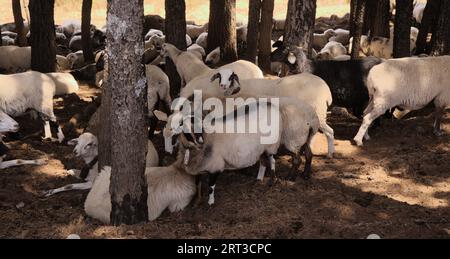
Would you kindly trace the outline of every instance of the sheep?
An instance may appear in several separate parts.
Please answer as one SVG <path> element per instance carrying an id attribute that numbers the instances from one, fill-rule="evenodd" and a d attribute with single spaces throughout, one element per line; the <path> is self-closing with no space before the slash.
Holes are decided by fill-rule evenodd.
<path id="1" fill-rule="evenodd" d="M 201 57 L 200 59 L 202 59 L 206 56 L 206 52 L 204 48 L 201 46 L 195 43 L 193 44 L 187 48 L 187 51 L 196 52 L 200 53 Z"/>
<path id="2" fill-rule="evenodd" d="M 197 39 L 202 33 L 207 32 L 208 28 L 208 23 L 203 24 L 205 25 L 200 26 L 194 25 L 190 25 L 188 24 L 186 29 L 187 35 L 188 35 L 193 39 Z"/>
<path id="3" fill-rule="evenodd" d="M 145 36 L 145 41 L 149 40 L 151 37 L 155 35 L 159 37 L 163 37 L 164 35 L 164 33 L 160 30 L 152 29 L 151 28 Z"/>
<path id="4" fill-rule="evenodd" d="M 341 29 L 337 29 L 333 31 L 336 35 L 329 38 L 329 41 L 333 41 L 338 42 L 344 45 L 344 46 L 349 44 L 350 36 L 350 32 L 349 30 Z"/>
<path id="5" fill-rule="evenodd" d="M 64 135 L 60 127 L 56 122 L 56 117 L 53 111 L 53 98 L 55 94 L 55 82 L 48 76 L 39 72 L 31 71 L 10 75 L 0 75 L 0 109 L 11 116 L 19 116 L 25 113 L 28 109 L 32 109 L 38 112 L 44 120 L 44 127 L 45 139 L 52 139 L 49 120 L 54 128 L 57 126 L 58 133 L 57 134 L 60 144 L 64 139 Z"/>
<path id="6" fill-rule="evenodd" d="M 31 47 L 6 46 L 0 46 L 0 68 L 5 70 L 10 73 L 13 72 L 22 72 L 31 69 Z"/>
<path id="7" fill-rule="evenodd" d="M 207 65 L 217 65 L 220 61 L 221 54 L 220 47 L 217 47 L 206 56 L 205 63 Z"/>
<path id="8" fill-rule="evenodd" d="M 204 89 L 208 88 L 210 78 L 215 70 L 210 68 L 201 61 L 195 57 L 195 55 L 189 52 L 183 52 L 171 44 L 165 43 L 162 48 L 161 55 L 166 57 L 170 57 L 176 66 L 181 79 L 186 85 L 181 94 L 185 94 L 188 96 L 192 95 L 194 89 Z M 233 68 L 239 75 L 242 79 L 251 78 L 263 78 L 263 72 L 254 64 L 247 61 L 240 60 L 223 66 L 225 68 Z M 194 82 L 190 83 L 195 79 L 199 79 Z"/>
<path id="9" fill-rule="evenodd" d="M 0 109 L 0 169 L 4 169 L 17 166 L 28 165 L 43 165 L 47 162 L 43 159 L 32 160 L 14 159 L 16 160 L 3 161 L 9 150 L 7 146 L 3 143 L 2 139 L 4 133 L 11 132 L 17 132 L 19 129 L 19 124 L 7 114 Z"/>
<path id="10" fill-rule="evenodd" d="M 354 138 L 355 143 L 359 146 L 363 146 L 363 137 L 369 141 L 368 129 L 374 120 L 385 113 L 385 111 L 397 106 L 404 109 L 413 110 L 421 109 L 433 100 L 436 108 L 435 115 L 434 132 L 437 136 L 442 135 L 440 121 L 445 110 L 450 104 L 450 73 L 449 68 L 450 60 L 450 56 L 442 56 L 440 57 L 416 58 L 405 58 L 388 60 L 372 68 L 368 75 L 367 84 L 370 100 L 367 108 L 364 113 L 364 118 L 357 134 Z"/>
<path id="11" fill-rule="evenodd" d="M 318 53 L 317 58 L 318 59 L 326 60 L 333 59 L 338 56 L 345 55 L 347 54 L 347 50 L 341 43 L 332 41 L 330 42 L 328 42 L 322 50 Z"/>
<path id="12" fill-rule="evenodd" d="M 289 64 L 291 71 L 296 74 L 305 72 L 313 74 L 323 79 L 329 85 L 332 95 L 334 104 L 338 106 L 347 108 L 351 111 L 353 115 L 359 118 L 361 117 L 366 104 L 369 99 L 366 85 L 368 72 L 376 65 L 380 64 L 382 60 L 375 57 L 368 57 L 363 59 L 342 61 L 326 60 L 321 60 L 312 61 L 307 58 L 302 48 L 294 46 L 288 49 L 293 59 L 291 64 L 286 58 L 277 60 Z"/>
<path id="13" fill-rule="evenodd" d="M 334 151 L 334 131 L 327 123 L 327 112 L 328 108 L 332 103 L 332 96 L 329 88 L 326 82 L 319 77 L 308 73 L 297 74 L 274 80 L 266 79 L 257 79 L 237 80 L 240 76 L 235 74 L 232 69 L 221 69 L 218 76 L 220 88 L 225 89 L 224 95 L 227 96 L 239 91 L 241 95 L 258 96 L 263 95 L 281 97 L 293 97 L 312 106 L 316 112 L 319 119 L 320 125 L 319 129 L 326 135 L 328 144 L 328 157 L 332 159 Z M 218 97 L 220 95 L 216 93 Z"/>
<path id="14" fill-rule="evenodd" d="M 85 62 L 83 52 L 82 50 L 76 52 L 68 54 L 66 57 L 70 64 L 70 68 L 72 69 L 76 69 L 81 68 L 84 64 Z"/>
<path id="15" fill-rule="evenodd" d="M 54 73 L 47 73 L 46 75 L 50 77 L 54 81 L 55 85 L 55 96 L 68 94 L 75 93 L 79 90 L 79 86 L 77 82 L 73 76 L 69 73 L 60 73 L 56 72 Z"/>
<path id="16" fill-rule="evenodd" d="M 147 167 L 145 170 L 145 177 L 148 188 L 147 204 L 148 210 L 148 220 L 152 221 L 158 218 L 167 207 L 170 212 L 177 212 L 183 210 L 190 202 L 194 196 L 196 191 L 196 187 L 194 177 L 184 172 L 180 165 L 180 162 L 176 162 L 168 167 Z M 87 215 L 100 221 L 106 224 L 110 224 L 111 202 L 111 195 L 109 191 L 111 172 L 111 167 L 104 167 L 94 183 L 88 195 L 84 204 L 84 208 Z"/>
<path id="17" fill-rule="evenodd" d="M 203 32 L 205 33 L 201 33 L 196 40 L 196 42 L 195 43 L 199 45 L 205 49 L 207 48 L 207 42 L 208 32 Z"/>
<path id="18" fill-rule="evenodd" d="M 313 48 L 319 50 L 323 49 L 327 43 L 328 43 L 330 38 L 335 36 L 337 35 L 334 31 L 333 29 L 329 29 L 322 33 L 323 34 L 314 33 L 313 38 Z"/>
<path id="19" fill-rule="evenodd" d="M 67 174 L 80 178 L 85 181 L 84 183 L 69 184 L 59 188 L 47 190 L 40 193 L 44 196 L 48 197 L 58 193 L 73 190 L 84 190 L 91 189 L 95 181 L 99 174 L 98 169 L 98 140 L 96 136 L 91 133 L 87 132 L 82 134 L 77 138 L 68 141 L 68 145 L 72 145 L 75 146 L 73 151 L 77 157 L 81 157 L 85 161 L 85 166 L 82 170 L 72 169 L 68 170 Z M 159 157 L 151 141 L 148 141 L 148 151 L 146 157 L 146 167 L 153 167 L 158 165 Z"/>

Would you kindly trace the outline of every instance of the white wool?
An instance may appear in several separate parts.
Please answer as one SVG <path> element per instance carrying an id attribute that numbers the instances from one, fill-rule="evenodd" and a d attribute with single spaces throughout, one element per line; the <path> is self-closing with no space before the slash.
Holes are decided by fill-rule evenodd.
<path id="1" fill-rule="evenodd" d="M 31 47 L 6 46 L 0 46 L 0 68 L 5 70 L 10 73 L 21 72 L 28 71 L 31 67 Z"/>
<path id="2" fill-rule="evenodd" d="M 55 94 L 56 95 L 61 95 L 74 93 L 78 92 L 79 88 L 79 86 L 77 82 L 73 76 L 69 73 L 60 73 L 56 72 L 54 73 L 47 73 L 46 75 L 50 77 L 54 81 L 56 89 Z"/>

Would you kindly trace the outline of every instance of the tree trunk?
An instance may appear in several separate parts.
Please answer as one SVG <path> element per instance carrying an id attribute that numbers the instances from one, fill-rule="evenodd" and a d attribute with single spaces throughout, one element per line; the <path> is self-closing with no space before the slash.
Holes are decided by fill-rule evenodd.
<path id="1" fill-rule="evenodd" d="M 312 41 L 313 37 L 315 20 L 316 12 L 316 0 L 289 0 L 288 4 L 288 8 L 286 22 L 284 40 L 284 44 L 287 46 L 295 45 L 301 47 L 308 52 L 308 56 L 311 57 L 312 49 Z"/>
<path id="2" fill-rule="evenodd" d="M 112 209 L 110 216 L 112 225 L 133 224 L 147 220 L 147 188 L 144 174 L 146 165 L 145 159 L 147 150 L 146 107 L 146 97 L 147 93 L 146 80 L 141 60 L 144 50 L 142 32 L 144 11 L 143 0 L 108 0 L 107 28 L 108 82 L 108 86 L 110 91 L 111 105 L 110 121 L 111 127 L 111 167 L 112 167 L 110 188 Z"/>
<path id="3" fill-rule="evenodd" d="M 353 37 L 353 40 L 351 54 L 352 59 L 356 59 L 359 57 L 361 38 L 362 34 L 362 30 L 366 5 L 366 0 L 357 0 L 357 3 L 355 12 L 354 23 L 353 27 L 354 31 L 351 32 L 351 37 Z"/>
<path id="4" fill-rule="evenodd" d="M 237 46 L 236 23 L 235 13 L 236 1 L 234 0 L 210 0 L 210 4 L 209 25 L 208 30 L 207 51 L 208 53 L 218 47 L 221 49 L 221 61 L 224 63 L 230 63 L 235 61 L 238 59 L 237 52 Z"/>
<path id="5" fill-rule="evenodd" d="M 419 33 L 416 44 L 416 53 L 417 55 L 425 53 L 429 53 L 430 49 L 428 46 L 427 41 L 428 35 L 433 27 L 434 32 L 437 26 L 437 22 L 440 12 L 441 0 L 428 0 L 424 12 L 421 25 L 420 24 Z"/>
<path id="6" fill-rule="evenodd" d="M 92 44 L 91 39 L 91 34 L 90 30 L 91 24 L 91 16 L 92 0 L 83 0 L 82 5 L 82 46 L 84 59 L 87 64 L 93 63 L 95 59 L 94 56 Z"/>
<path id="7" fill-rule="evenodd" d="M 274 0 L 263 0 L 262 5 L 260 29 L 259 46 L 258 63 L 260 68 L 266 73 L 271 73 L 271 68 L 270 64 L 271 44 L 272 32 L 273 22 Z"/>
<path id="8" fill-rule="evenodd" d="M 390 28 L 389 24 L 391 16 L 390 13 L 390 0 L 369 0 L 369 2 L 375 2 L 371 5 L 373 9 L 371 12 L 368 7 L 365 9 L 372 13 L 370 21 L 370 37 L 381 37 L 390 38 Z"/>
<path id="9" fill-rule="evenodd" d="M 393 57 L 396 58 L 407 57 L 411 56 L 410 45 L 410 38 L 412 22 L 413 6 L 413 0 L 396 0 L 396 6 L 397 6 L 395 18 L 393 49 Z"/>
<path id="10" fill-rule="evenodd" d="M 30 17 L 31 49 L 31 69 L 37 71 L 44 73 L 55 72 L 56 51 L 55 38 L 54 13 L 54 0 L 38 1 L 33 0 L 29 2 Z"/>
<path id="11" fill-rule="evenodd" d="M 20 0 L 12 0 L 12 6 L 17 36 L 17 42 L 18 46 L 22 47 L 27 45 L 26 33 L 25 33 L 23 20 Z"/>
<path id="12" fill-rule="evenodd" d="M 261 0 L 249 0 L 248 28 L 247 37 L 247 48 L 246 59 L 251 62 L 256 63 L 256 58 L 258 51 L 259 31 L 259 27 L 261 16 Z"/>
<path id="13" fill-rule="evenodd" d="M 441 10 L 435 35 L 435 40 L 433 44 L 433 48 L 431 54 L 433 56 L 450 55 L 450 1 L 443 1 L 441 6 Z"/>
<path id="14" fill-rule="evenodd" d="M 166 15 L 165 26 L 166 42 L 170 43 L 174 45 L 179 49 L 186 50 L 186 19 L 185 12 L 186 8 L 184 0 L 165 0 L 165 5 Z M 171 97 L 174 99 L 179 96 L 180 91 L 181 87 L 181 80 L 174 64 L 170 58 L 166 58 L 166 72 L 170 80 L 170 87 Z"/>

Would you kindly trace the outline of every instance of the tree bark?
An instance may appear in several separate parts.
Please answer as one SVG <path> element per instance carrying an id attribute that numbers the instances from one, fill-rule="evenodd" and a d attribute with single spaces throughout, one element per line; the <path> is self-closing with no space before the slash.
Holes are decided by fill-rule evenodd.
<path id="1" fill-rule="evenodd" d="M 356 59 L 359 57 L 361 38 L 362 34 L 362 30 L 364 19 L 364 15 L 366 7 L 366 0 L 357 0 L 357 4 L 355 12 L 354 23 L 353 27 L 354 31 L 351 32 L 351 37 L 353 37 L 353 41 L 352 45 L 351 56 L 352 59 Z"/>
<path id="2" fill-rule="evenodd" d="M 258 52 L 259 30 L 259 26 L 261 18 L 261 0 L 249 0 L 248 28 L 247 37 L 247 47 L 246 60 L 251 62 L 256 63 L 256 57 Z"/>
<path id="3" fill-rule="evenodd" d="M 111 167 L 112 167 L 110 188 L 112 209 L 110 216 L 112 225 L 133 224 L 147 220 L 147 188 L 144 174 L 147 148 L 146 109 L 146 97 L 147 91 L 145 75 L 141 61 L 144 50 L 142 32 L 144 11 L 143 0 L 108 0 L 107 29 L 108 79 L 108 86 L 110 91 L 111 111 L 110 115 L 111 133 Z"/>
<path id="4" fill-rule="evenodd" d="M 91 30 L 90 32 L 91 24 L 91 18 L 92 0 L 83 0 L 82 5 L 82 43 L 83 54 L 85 62 L 89 64 L 94 62 L 95 58 L 94 56 L 91 38 Z"/>
<path id="5" fill-rule="evenodd" d="M 274 0 L 263 0 L 262 4 L 260 29 L 259 46 L 258 63 L 260 68 L 266 73 L 271 73 L 271 68 L 270 64 L 271 44 L 272 32 L 273 22 Z"/>
<path id="6" fill-rule="evenodd" d="M 210 0 L 210 4 L 209 25 L 208 30 L 207 51 L 208 53 L 218 47 L 221 49 L 221 61 L 225 63 L 230 63 L 238 60 L 237 51 L 236 19 L 235 16 L 236 0 Z"/>
<path id="7" fill-rule="evenodd" d="M 27 42 L 26 35 L 24 28 L 24 24 L 22 15 L 21 6 L 20 0 L 12 0 L 12 7 L 17 36 L 17 43 L 19 47 L 27 46 Z"/>
<path id="8" fill-rule="evenodd" d="M 440 12 L 441 0 L 428 0 L 424 12 L 421 25 L 420 24 L 419 33 L 416 44 L 416 53 L 417 55 L 425 53 L 428 54 L 430 51 L 427 40 L 429 32 L 434 31 L 437 26 L 437 22 Z"/>
<path id="9" fill-rule="evenodd" d="M 38 1 L 33 0 L 29 2 L 30 17 L 31 49 L 31 69 L 37 71 L 44 73 L 55 72 L 56 54 L 55 36 L 54 13 L 54 0 Z"/>
<path id="10" fill-rule="evenodd" d="M 185 12 L 186 8 L 184 0 L 165 0 L 166 15 L 165 26 L 166 42 L 170 43 L 174 45 L 179 49 L 186 50 L 186 19 Z M 174 64 L 170 58 L 166 58 L 166 72 L 170 80 L 170 89 L 171 97 L 174 99 L 179 96 L 180 91 L 181 87 L 181 80 Z"/>
<path id="11" fill-rule="evenodd" d="M 375 2 L 371 5 L 374 9 L 370 11 L 369 8 L 365 8 L 371 12 L 372 12 L 370 22 L 370 38 L 377 37 L 381 37 L 390 38 L 390 28 L 389 24 L 391 16 L 390 13 L 390 0 L 369 0 L 369 2 Z"/>
<path id="12" fill-rule="evenodd" d="M 393 57 L 396 58 L 407 57 L 411 56 L 410 45 L 410 39 L 412 22 L 413 8 L 413 0 L 396 0 L 396 6 L 397 6 L 395 18 L 393 46 Z"/>
<path id="13" fill-rule="evenodd" d="M 441 6 L 441 10 L 435 35 L 435 40 L 433 44 L 433 48 L 431 54 L 433 56 L 450 55 L 450 1 L 443 1 Z"/>
<path id="14" fill-rule="evenodd" d="M 284 39 L 284 44 L 287 46 L 295 45 L 301 47 L 308 52 L 308 56 L 311 57 L 312 49 L 312 41 L 313 37 L 315 20 L 316 12 L 316 0 L 289 0 L 288 7 Z"/>

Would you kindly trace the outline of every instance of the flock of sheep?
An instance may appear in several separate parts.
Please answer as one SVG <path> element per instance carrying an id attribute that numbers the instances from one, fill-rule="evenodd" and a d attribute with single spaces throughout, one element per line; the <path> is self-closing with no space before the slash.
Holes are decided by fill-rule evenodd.
<path id="1" fill-rule="evenodd" d="M 436 108 L 435 134 L 441 135 L 440 120 L 445 110 L 450 104 L 450 56 L 392 59 L 392 39 L 375 38 L 370 41 L 365 35 L 361 42 L 361 59 L 351 60 L 347 52 L 351 43 L 348 28 L 348 16 L 343 18 L 333 16 L 328 19 L 317 19 L 313 45 L 316 53 L 313 60 L 308 59 L 301 48 L 294 46 L 284 46 L 282 40 L 273 42 L 274 49 L 271 57 L 273 73 L 277 74 L 282 64 L 288 66 L 291 75 L 275 79 L 266 79 L 257 64 L 242 60 L 216 67 L 220 62 L 220 48 L 206 54 L 207 25 L 187 25 L 186 41 L 188 49 L 183 51 L 166 42 L 162 27 L 146 28 L 144 61 L 146 65 L 146 74 L 148 82 L 148 114 L 151 121 L 165 121 L 166 125 L 162 132 L 166 151 L 172 154 L 177 147 L 176 162 L 166 167 L 158 167 L 159 157 L 153 144 L 149 140 L 145 174 L 148 186 L 148 210 L 149 220 L 155 220 L 167 208 L 172 212 L 184 209 L 200 190 L 195 178 L 202 174 L 208 174 L 209 197 L 208 204 L 215 204 L 214 192 L 218 173 L 245 168 L 259 163 L 258 180 L 263 180 L 266 170 L 270 171 L 271 179 L 275 177 L 276 168 L 274 156 L 284 149 L 292 156 L 292 167 L 288 178 L 295 181 L 303 154 L 306 159 L 302 176 L 307 180 L 311 175 L 311 165 L 313 157 L 310 145 L 313 138 L 319 131 L 327 136 L 329 159 L 334 155 L 334 131 L 327 123 L 327 111 L 332 104 L 346 108 L 355 116 L 364 119 L 354 141 L 360 146 L 370 138 L 368 131 L 374 120 L 393 108 L 417 110 L 434 101 Z M 64 136 L 53 112 L 53 96 L 77 92 L 78 88 L 77 80 L 94 79 L 98 87 L 102 87 L 103 79 L 105 32 L 92 26 L 91 35 L 96 54 L 96 63 L 85 65 L 81 49 L 80 23 L 68 22 L 56 28 L 58 42 L 57 73 L 44 74 L 32 71 L 24 72 L 30 69 L 31 54 L 30 47 L 0 46 L 0 69 L 6 75 L 0 75 L 0 132 L 18 131 L 18 125 L 10 116 L 20 115 L 31 109 L 38 112 L 44 120 L 45 137 L 53 139 L 50 127 L 56 128 L 58 133 L 54 140 L 63 142 Z M 268 114 L 275 110 L 280 114 L 277 130 L 277 140 L 270 144 L 261 144 L 260 138 L 265 134 L 259 129 L 254 133 L 212 133 L 194 134 L 192 130 L 191 117 L 184 116 L 183 109 L 194 105 L 191 101 L 197 90 L 201 90 L 203 100 L 213 97 L 223 100 L 227 98 L 253 98 L 253 102 Z M 84 160 L 86 166 L 81 170 L 72 169 L 66 172 L 86 181 L 82 183 L 72 184 L 43 192 L 47 197 L 63 191 L 91 189 L 84 204 L 87 215 L 106 223 L 110 220 L 111 203 L 109 191 L 111 168 L 107 167 L 100 170 L 97 163 L 98 152 L 97 125 L 101 123 L 97 112 L 92 117 L 89 126 L 91 130 L 68 142 L 74 149 L 75 154 Z M 163 70 L 165 58 L 170 58 L 174 63 L 183 85 L 179 100 L 171 100 L 169 79 Z M 250 116 L 255 110 L 248 110 L 243 114 L 237 115 L 233 120 L 258 125 L 258 117 Z M 247 25 L 239 25 L 237 35 L 240 48 L 245 48 Z M 170 115 L 156 109 L 160 101 L 175 109 Z M 2 40 L 14 44 L 14 33 L 4 32 L 2 27 Z M 277 32 L 284 30 L 284 21 L 274 20 L 274 39 Z M 411 51 L 413 51 L 418 32 L 417 28 L 411 28 Z M 227 119 L 217 119 L 215 127 L 226 127 Z M 270 105 L 260 106 L 260 98 L 266 98 Z M 150 127 L 149 136 L 153 136 L 155 127 Z M 23 160 L 12 165 L 26 164 Z M 28 163 L 43 164 L 36 160 Z"/>

